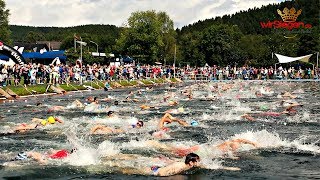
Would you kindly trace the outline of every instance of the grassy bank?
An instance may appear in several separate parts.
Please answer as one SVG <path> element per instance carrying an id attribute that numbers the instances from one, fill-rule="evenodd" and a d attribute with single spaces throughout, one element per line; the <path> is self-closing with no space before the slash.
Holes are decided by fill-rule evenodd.
<path id="1" fill-rule="evenodd" d="M 49 85 L 45 84 L 36 84 L 38 85 L 22 86 L 24 85 L 14 86 L 10 85 L 2 88 L 4 90 L 10 89 L 15 93 L 20 96 L 34 95 L 38 94 L 53 93 L 55 92 L 51 89 L 47 87 Z M 112 88 L 126 87 L 147 86 L 158 84 L 160 84 L 168 83 L 167 79 L 158 78 L 157 79 L 133 80 L 130 81 L 126 80 L 111 81 L 110 84 Z M 94 81 L 90 82 L 86 82 L 82 84 L 84 85 L 80 85 L 76 83 L 64 84 L 56 85 L 67 92 L 70 91 L 86 90 L 88 86 L 89 86 L 95 89 L 103 89 L 106 82 L 107 81 Z M 179 82 L 174 78 L 170 78 L 170 82 L 175 83 Z"/>

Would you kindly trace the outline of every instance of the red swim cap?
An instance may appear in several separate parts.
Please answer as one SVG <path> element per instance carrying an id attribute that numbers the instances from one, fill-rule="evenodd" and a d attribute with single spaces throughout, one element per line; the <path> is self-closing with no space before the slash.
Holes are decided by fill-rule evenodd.
<path id="1" fill-rule="evenodd" d="M 66 158 L 69 154 L 70 153 L 66 150 L 61 150 L 49 156 L 51 159 L 61 159 Z"/>

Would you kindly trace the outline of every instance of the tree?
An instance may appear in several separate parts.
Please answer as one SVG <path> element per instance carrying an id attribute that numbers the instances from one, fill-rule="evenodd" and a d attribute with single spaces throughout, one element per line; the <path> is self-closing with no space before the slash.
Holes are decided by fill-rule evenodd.
<path id="1" fill-rule="evenodd" d="M 226 25 L 212 25 L 210 28 L 206 29 L 206 30 L 203 34 L 203 35 L 201 43 L 201 50 L 204 53 L 206 61 L 209 65 L 229 65 L 239 61 L 240 56 L 238 55 L 239 51 L 236 49 L 238 49 L 236 45 L 238 40 L 242 35 L 241 31 L 239 30 L 238 26 L 232 25 L 234 26 Z"/>
<path id="2" fill-rule="evenodd" d="M 127 21 L 128 27 L 123 29 L 119 39 L 117 41 L 117 46 L 120 50 L 122 54 L 140 58 L 140 62 L 151 63 L 160 58 L 167 58 L 172 57 L 173 60 L 173 50 L 175 42 L 175 32 L 173 26 L 173 22 L 165 12 L 161 12 L 157 13 L 154 11 L 139 11 L 131 14 Z"/>
<path id="3" fill-rule="evenodd" d="M 0 0 L 0 40 L 8 44 L 12 43 L 11 42 L 10 37 L 10 32 L 8 23 L 9 23 L 8 19 L 9 15 L 9 11 L 10 10 L 6 9 L 6 5 L 4 1 L 2 0 Z"/>
<path id="4" fill-rule="evenodd" d="M 42 33 L 34 32 L 35 31 L 30 31 L 27 35 L 26 37 L 26 41 L 30 43 L 36 43 L 36 41 L 40 41 L 45 40 L 45 39 Z"/>

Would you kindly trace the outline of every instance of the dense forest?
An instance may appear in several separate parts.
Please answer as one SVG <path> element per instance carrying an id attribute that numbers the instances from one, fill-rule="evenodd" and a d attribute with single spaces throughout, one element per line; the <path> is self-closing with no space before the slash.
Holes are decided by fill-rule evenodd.
<path id="1" fill-rule="evenodd" d="M 11 38 L 13 42 L 33 42 L 42 40 L 63 42 L 61 49 L 72 49 L 74 35 L 81 36 L 82 40 L 89 43 L 89 48 L 93 51 L 96 46 L 88 42 L 93 41 L 99 44 L 99 51 L 103 52 L 129 55 L 133 57 L 142 58 L 140 62 L 146 62 L 151 63 L 157 61 L 169 63 L 173 63 L 176 52 L 176 62 L 180 65 L 188 64 L 201 66 L 207 63 L 211 65 L 215 64 L 220 65 L 248 64 L 256 66 L 265 66 L 274 64 L 277 60 L 272 57 L 272 52 L 278 53 L 289 56 L 298 56 L 318 52 L 320 41 L 319 37 L 320 33 L 319 25 L 320 5 L 319 0 L 297 0 L 295 1 L 286 1 L 278 4 L 274 4 L 239 12 L 235 14 L 203 20 L 186 26 L 166 34 L 164 33 L 156 40 L 157 44 L 141 39 L 136 32 L 132 31 L 133 27 L 120 28 L 113 25 L 87 25 L 63 28 L 57 27 L 34 27 L 11 25 L 9 27 L 11 31 Z M 282 10 L 286 7 L 290 9 L 292 7 L 303 10 L 297 21 L 313 25 L 308 29 L 303 28 L 290 30 L 273 28 L 265 29 L 261 27 L 260 22 L 264 22 L 278 20 L 282 20 L 276 9 Z M 149 30 L 144 29 L 145 26 L 140 26 L 140 30 L 150 38 L 150 34 L 154 33 L 155 29 Z M 147 11 L 150 20 L 151 19 L 162 13 L 157 13 Z M 315 56 L 312 56 L 312 62 L 316 61 Z M 168 18 L 164 12 L 162 16 Z M 137 38 L 129 38 L 134 36 L 135 34 Z M 172 22 L 169 18 L 168 22 Z"/>

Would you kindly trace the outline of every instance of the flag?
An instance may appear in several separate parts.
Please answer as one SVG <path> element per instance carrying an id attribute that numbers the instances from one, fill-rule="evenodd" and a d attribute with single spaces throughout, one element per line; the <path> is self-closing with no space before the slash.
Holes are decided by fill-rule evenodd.
<path id="1" fill-rule="evenodd" d="M 74 39 L 78 40 L 82 40 L 81 39 L 80 37 L 76 35 L 76 32 L 74 35 Z"/>
<path id="2" fill-rule="evenodd" d="M 86 42 L 80 41 L 75 41 L 78 43 L 84 46 L 88 45 L 87 44 Z"/>

